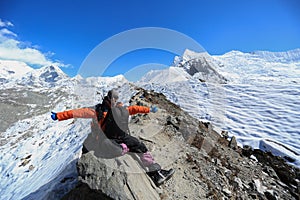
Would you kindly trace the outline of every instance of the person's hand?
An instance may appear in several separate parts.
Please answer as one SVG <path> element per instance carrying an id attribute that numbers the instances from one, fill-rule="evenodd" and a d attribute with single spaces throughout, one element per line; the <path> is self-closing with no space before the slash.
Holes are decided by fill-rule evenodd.
<path id="1" fill-rule="evenodd" d="M 156 113 L 158 110 L 159 109 L 155 106 L 151 106 L 150 108 L 150 112 Z"/>
<path id="2" fill-rule="evenodd" d="M 53 120 L 57 120 L 58 118 L 57 117 L 57 113 L 53 112 L 51 112 L 51 117 Z"/>

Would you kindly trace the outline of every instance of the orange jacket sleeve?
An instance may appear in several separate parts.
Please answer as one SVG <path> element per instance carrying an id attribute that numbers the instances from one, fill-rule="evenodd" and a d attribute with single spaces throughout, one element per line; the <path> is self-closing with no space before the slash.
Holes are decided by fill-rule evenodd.
<path id="1" fill-rule="evenodd" d="M 81 108 L 79 109 L 70 110 L 66 111 L 60 112 L 57 113 L 57 117 L 59 121 L 65 120 L 73 118 L 97 118 L 97 115 L 95 110 L 90 108 Z"/>
<path id="2" fill-rule="evenodd" d="M 134 105 L 132 106 L 128 106 L 127 109 L 130 115 L 132 115 L 140 113 L 148 113 L 150 112 L 150 108 L 149 107 L 141 106 Z"/>

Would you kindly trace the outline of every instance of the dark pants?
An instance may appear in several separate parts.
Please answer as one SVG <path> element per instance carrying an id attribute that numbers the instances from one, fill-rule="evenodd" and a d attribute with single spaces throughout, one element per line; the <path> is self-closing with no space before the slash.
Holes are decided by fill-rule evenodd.
<path id="1" fill-rule="evenodd" d="M 125 136 L 119 139 L 112 139 L 112 141 L 119 144 L 124 143 L 129 148 L 129 152 L 131 152 L 138 156 L 141 159 L 137 160 L 141 165 L 147 172 L 152 171 L 157 171 L 161 169 L 161 166 L 158 164 L 154 162 L 154 159 L 148 150 L 144 143 L 143 143 L 136 138 L 130 135 L 126 134 Z M 135 157 L 133 156 L 133 158 L 137 158 Z"/>
<path id="2" fill-rule="evenodd" d="M 143 143 L 136 138 L 130 135 L 126 134 L 124 137 L 117 139 L 111 139 L 114 141 L 119 144 L 123 143 L 126 144 L 129 149 L 129 152 L 136 153 L 146 153 L 148 150 L 144 143 Z"/>
<path id="3" fill-rule="evenodd" d="M 83 145 L 83 153 L 86 153 L 90 151 L 94 151 L 94 155 L 97 157 L 104 158 L 113 158 L 118 157 L 122 155 L 122 148 L 120 144 L 123 143 L 129 148 L 129 152 L 131 152 L 139 156 L 141 162 L 140 163 L 146 170 L 147 171 L 156 171 L 160 169 L 160 165 L 154 162 L 154 159 L 148 150 L 144 143 L 143 143 L 136 138 L 130 135 L 126 134 L 124 137 L 116 139 L 108 139 L 104 134 L 99 137 L 95 137 L 95 134 L 90 133 L 92 134 L 89 134 L 85 141 Z"/>
<path id="4" fill-rule="evenodd" d="M 117 157 L 121 155 L 122 155 L 122 148 L 120 144 L 122 143 L 126 144 L 129 149 L 129 152 L 136 153 L 140 153 L 142 154 L 148 152 L 148 150 L 144 143 L 143 143 L 136 138 L 132 136 L 127 134 L 123 137 L 115 139 L 109 139 L 103 134 L 96 134 L 90 133 L 86 139 L 84 143 L 83 149 L 83 153 L 87 153 L 89 151 L 93 150 L 96 156 L 105 158 L 110 157 Z"/>

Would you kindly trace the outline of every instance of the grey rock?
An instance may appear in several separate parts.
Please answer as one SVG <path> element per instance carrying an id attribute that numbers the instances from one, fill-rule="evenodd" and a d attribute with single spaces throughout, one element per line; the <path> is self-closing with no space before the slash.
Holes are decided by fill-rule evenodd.
<path id="1" fill-rule="evenodd" d="M 240 178 L 236 177 L 235 176 L 233 184 L 236 184 L 233 186 L 243 189 L 243 185 L 244 185 Z"/>
<path id="2" fill-rule="evenodd" d="M 93 155 L 93 151 L 83 155 L 78 162 L 77 167 L 79 175 L 79 186 L 65 197 L 65 199 L 70 199 L 81 190 L 85 191 L 86 187 L 90 189 L 87 191 L 94 191 L 93 198 L 95 198 L 103 199 L 101 198 L 112 199 L 159 199 L 159 196 L 151 182 L 143 170 L 139 167 L 137 163 L 133 158 L 129 156 L 125 156 L 121 158 L 109 159 L 104 159 L 98 158 Z"/>
<path id="3" fill-rule="evenodd" d="M 229 143 L 229 147 L 235 150 L 236 148 L 237 150 L 237 142 L 235 136 L 233 136 L 230 141 Z"/>
<path id="4" fill-rule="evenodd" d="M 226 139 L 228 139 L 229 138 L 228 131 L 226 131 L 222 130 L 221 135 Z"/>
<path id="5" fill-rule="evenodd" d="M 223 188 L 222 191 L 227 197 L 231 197 L 232 196 L 232 192 L 227 188 Z"/>
<path id="6" fill-rule="evenodd" d="M 266 190 L 268 191 L 264 192 L 264 194 L 268 200 L 277 200 L 277 198 L 274 194 L 274 191 L 272 190 Z"/>

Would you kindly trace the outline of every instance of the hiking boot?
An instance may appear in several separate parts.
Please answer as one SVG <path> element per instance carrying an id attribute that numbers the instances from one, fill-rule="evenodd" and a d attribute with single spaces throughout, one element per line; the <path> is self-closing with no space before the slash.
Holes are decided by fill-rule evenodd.
<path id="1" fill-rule="evenodd" d="M 148 173 L 148 174 L 152 180 L 155 184 L 157 186 L 159 186 L 163 184 L 163 183 L 171 178 L 175 171 L 176 170 L 171 169 L 169 170 L 160 170 Z"/>
<path id="2" fill-rule="evenodd" d="M 161 173 L 166 179 L 167 181 L 170 177 L 171 179 L 171 176 L 174 174 L 175 170 L 173 169 L 169 169 L 171 170 L 160 170 L 159 173 Z"/>

